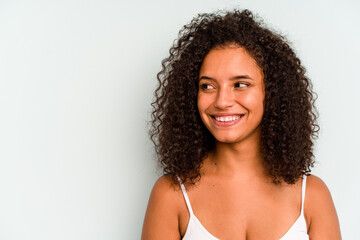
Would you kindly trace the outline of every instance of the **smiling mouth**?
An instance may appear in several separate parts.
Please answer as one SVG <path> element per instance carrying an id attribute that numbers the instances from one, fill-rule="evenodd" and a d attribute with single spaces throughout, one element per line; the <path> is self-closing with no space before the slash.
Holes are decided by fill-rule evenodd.
<path id="1" fill-rule="evenodd" d="M 246 114 L 239 114 L 241 115 L 237 115 L 221 116 L 211 116 L 212 118 L 218 122 L 223 123 L 230 123 L 240 119 L 241 118 Z"/>

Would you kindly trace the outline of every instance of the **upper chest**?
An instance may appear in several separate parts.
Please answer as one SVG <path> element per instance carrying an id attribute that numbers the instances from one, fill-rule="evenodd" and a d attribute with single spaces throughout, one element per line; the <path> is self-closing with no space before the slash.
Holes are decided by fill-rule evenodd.
<path id="1" fill-rule="evenodd" d="M 188 195 L 193 213 L 206 230 L 217 238 L 224 239 L 280 239 L 288 230 L 300 215 L 301 209 L 301 184 L 285 186 L 275 186 L 263 184 L 236 184 L 227 182 L 217 182 L 205 181 L 191 187 L 187 186 L 186 190 Z M 180 208 L 179 219 L 179 230 L 183 237 L 187 229 L 190 217 L 188 209 L 184 200 Z"/>

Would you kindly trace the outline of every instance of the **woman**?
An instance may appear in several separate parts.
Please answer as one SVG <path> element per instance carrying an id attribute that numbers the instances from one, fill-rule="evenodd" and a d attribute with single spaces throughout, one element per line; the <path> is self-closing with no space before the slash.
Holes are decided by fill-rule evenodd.
<path id="1" fill-rule="evenodd" d="M 165 174 L 155 184 L 150 197 L 143 227 L 142 240 L 157 239 L 239 239 L 300 240 L 341 239 L 338 218 L 329 190 L 320 178 L 309 174 L 314 162 L 313 155 L 313 139 L 317 136 L 318 128 L 311 85 L 299 60 L 284 38 L 267 29 L 248 10 L 215 14 L 201 14 L 181 30 L 179 39 L 170 50 L 170 56 L 162 62 L 163 68 L 158 75 L 159 85 L 155 95 L 151 136 Z"/>

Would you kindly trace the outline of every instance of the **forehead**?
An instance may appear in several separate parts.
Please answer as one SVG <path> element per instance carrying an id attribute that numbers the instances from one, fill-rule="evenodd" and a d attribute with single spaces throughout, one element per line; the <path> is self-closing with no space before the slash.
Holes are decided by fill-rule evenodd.
<path id="1" fill-rule="evenodd" d="M 251 78 L 262 80 L 263 78 L 263 71 L 258 65 L 255 59 L 249 54 L 245 48 L 234 45 L 229 45 L 231 46 L 217 47 L 212 49 L 205 57 L 202 64 L 200 69 L 199 76 L 204 75 L 215 78 L 230 78 L 236 75 L 247 75 L 253 77 Z"/>

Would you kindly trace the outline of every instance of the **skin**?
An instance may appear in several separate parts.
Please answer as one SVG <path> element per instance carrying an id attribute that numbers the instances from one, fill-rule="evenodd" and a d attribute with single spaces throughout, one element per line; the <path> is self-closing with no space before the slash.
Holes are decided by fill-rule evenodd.
<path id="1" fill-rule="evenodd" d="M 199 80 L 198 105 L 199 113 L 205 125 L 216 139 L 215 149 L 204 159 L 201 171 L 201 180 L 194 185 L 184 183 L 195 215 L 209 232 L 216 237 L 222 239 L 244 239 L 251 240 L 260 239 L 269 240 L 280 239 L 289 229 L 300 215 L 301 209 L 301 179 L 292 186 L 284 182 L 280 185 L 273 184 L 271 178 L 266 175 L 262 162 L 260 147 L 261 120 L 263 114 L 265 90 L 264 92 L 263 72 L 246 50 L 235 45 L 212 49 L 204 60 L 199 73 Z M 156 182 L 151 193 L 144 221 L 142 236 L 142 240 L 180 239 L 184 236 L 190 216 L 179 185 L 173 185 L 169 176 L 162 176 Z M 335 208 L 329 191 L 324 182 L 314 175 L 309 175 L 307 181 L 304 208 L 304 213 L 309 235 L 311 240 L 335 240 L 341 239 L 339 223 Z M 229 115 L 239 119 L 225 123 L 214 119 L 224 118 Z"/>

